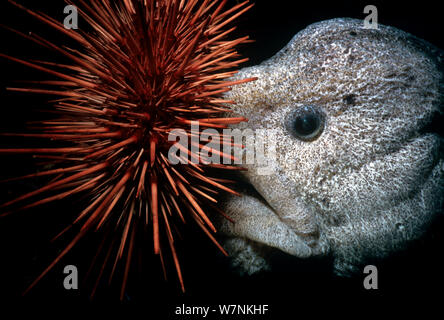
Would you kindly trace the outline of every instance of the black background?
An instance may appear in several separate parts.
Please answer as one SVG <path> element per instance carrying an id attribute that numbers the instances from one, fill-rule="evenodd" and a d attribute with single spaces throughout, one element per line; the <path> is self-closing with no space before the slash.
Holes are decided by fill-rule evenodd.
<path id="1" fill-rule="evenodd" d="M 307 311 L 313 315 L 323 312 L 351 312 L 354 306 L 361 306 L 360 316 L 370 310 L 381 310 L 381 304 L 388 305 L 394 310 L 402 311 L 410 307 L 430 309 L 438 305 L 444 283 L 442 255 L 444 240 L 443 234 L 443 218 L 437 221 L 425 238 L 412 244 L 408 249 L 376 264 L 379 271 L 379 289 L 367 291 L 362 287 L 363 273 L 350 278 L 338 278 L 331 273 L 331 261 L 327 258 L 302 261 L 277 253 L 274 262 L 275 272 L 240 278 L 228 270 L 228 262 L 202 234 L 191 228 L 186 229 L 184 243 L 179 245 L 186 290 L 186 294 L 182 294 L 171 267 L 168 274 L 168 282 L 163 281 L 156 258 L 151 260 L 154 267 L 146 269 L 130 283 L 127 296 L 122 303 L 118 301 L 118 282 L 107 289 L 103 286 L 93 301 L 88 299 L 88 290 L 66 291 L 63 287 L 63 266 L 70 264 L 78 265 L 81 277 L 94 251 L 94 239 L 86 239 L 77 247 L 24 298 L 21 293 L 55 256 L 61 248 L 48 242 L 78 211 L 78 204 L 65 201 L 14 215 L 0 221 L 0 306 L 10 301 L 51 306 L 60 305 L 69 307 L 94 305 L 101 307 L 142 307 L 147 315 L 142 318 L 164 319 L 172 318 L 177 305 L 201 306 L 223 304 L 268 304 L 271 310 L 269 316 L 275 319 L 295 319 L 301 317 L 300 312 Z M 286 44 L 296 33 L 311 23 L 337 17 L 364 18 L 363 8 L 368 4 L 377 5 L 379 23 L 395 26 L 426 40 L 439 47 L 444 48 L 442 33 L 444 24 L 438 2 L 419 1 L 408 5 L 385 1 L 303 1 L 262 1 L 258 0 L 254 8 L 236 22 L 238 36 L 248 35 L 256 42 L 239 47 L 240 52 L 251 60 L 244 66 L 258 63 L 270 57 Z M 25 121 L 41 117 L 35 111 L 36 107 L 45 103 L 48 98 L 7 92 L 4 87 L 15 86 L 19 80 L 47 79 L 46 75 L 0 58 L 1 70 L 0 131 L 19 131 Z M 21 11 L 1 0 L 1 24 L 27 32 L 32 30 L 56 42 L 75 46 L 58 33 Z M 36 58 L 63 61 L 60 57 L 2 29 L 1 33 L 0 52 L 26 59 Z M 15 175 L 32 170 L 32 160 L 1 155 L 1 176 Z M 40 10 L 61 21 L 65 4 L 61 1 L 20 1 L 28 7 Z M 0 203 L 18 189 L 38 187 L 36 181 L 25 185 L 1 186 Z M 2 145 L 29 144 L 34 142 L 1 139 Z M 80 17 L 79 28 L 84 23 Z M 266 318 L 260 316 L 246 318 Z M 219 319 L 232 319 L 226 316 Z"/>

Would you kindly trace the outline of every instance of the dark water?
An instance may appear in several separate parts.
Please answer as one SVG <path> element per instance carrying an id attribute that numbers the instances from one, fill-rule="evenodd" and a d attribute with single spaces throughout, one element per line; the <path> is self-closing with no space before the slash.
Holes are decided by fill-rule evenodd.
<path id="1" fill-rule="evenodd" d="M 428 309 L 438 306 L 435 299 L 441 298 L 444 286 L 443 237 L 444 219 L 439 219 L 424 238 L 411 244 L 408 249 L 375 264 L 378 268 L 378 290 L 365 290 L 363 286 L 364 274 L 357 274 L 349 278 L 341 278 L 332 274 L 330 258 L 301 260 L 277 252 L 273 258 L 274 271 L 249 277 L 240 277 L 230 271 L 228 262 L 196 228 L 190 227 L 185 229 L 186 244 L 178 244 L 187 293 L 181 293 L 171 263 L 168 272 L 168 283 L 162 279 L 157 258 L 148 257 L 148 266 L 135 271 L 123 303 L 118 302 L 119 278 L 109 287 L 102 285 L 92 303 L 88 298 L 90 282 L 76 291 L 68 291 L 63 288 L 63 265 L 72 264 L 79 266 L 80 276 L 84 275 L 93 255 L 98 236 L 88 238 L 77 247 L 23 299 L 20 294 L 47 265 L 61 248 L 47 241 L 67 224 L 82 205 L 66 201 L 56 203 L 0 220 L 0 306 L 15 302 L 53 306 L 82 307 L 93 304 L 107 309 L 117 307 L 146 309 L 143 318 L 152 319 L 171 319 L 177 306 L 215 306 L 222 304 L 268 304 L 270 311 L 267 316 L 238 317 L 248 319 L 298 319 L 302 309 L 313 315 L 325 312 L 334 312 L 359 306 L 361 311 L 354 315 L 359 316 L 371 310 L 377 310 L 388 304 L 393 310 L 420 307 L 419 300 L 428 303 L 422 307 Z M 292 1 L 275 0 L 271 1 L 256 1 L 256 6 L 238 21 L 236 34 L 240 36 L 247 34 L 257 42 L 240 47 L 241 54 L 250 58 L 248 65 L 256 64 L 270 57 L 286 44 L 295 33 L 311 23 L 330 18 L 341 17 L 364 18 L 363 8 L 369 3 L 362 1 L 305 2 L 296 4 Z M 424 39 L 444 49 L 442 34 L 444 23 L 437 3 L 424 1 L 409 6 L 386 1 L 371 1 L 378 9 L 380 23 L 394 26 Z M 3 88 L 14 85 L 14 81 L 25 79 L 41 79 L 47 76 L 1 59 L 1 101 L 0 125 L 3 131 L 20 128 L 25 120 L 38 119 L 33 107 L 44 103 L 45 97 L 31 97 L 5 92 Z M 25 58 L 59 59 L 53 54 L 41 49 L 2 30 L 1 34 L 0 51 Z M 24 31 L 38 30 L 40 34 L 48 34 L 56 40 L 60 35 L 11 7 L 3 0 L 0 8 L 1 23 Z M 33 164 L 32 159 L 1 156 L 0 160 L 2 177 L 29 171 Z M 57 19 L 63 19 L 63 1 L 21 1 L 31 7 L 41 9 Z M 24 185 L 14 185 L 11 190 L 1 187 L 1 202 L 17 189 L 33 189 L 38 184 L 31 182 Z M 430 129 L 442 132 L 442 118 L 433 123 Z M 174 317 L 178 319 L 201 319 L 194 317 Z M 12 145 L 23 142 L 19 139 L 8 143 Z M 234 316 L 226 316 L 219 319 L 232 319 Z"/>

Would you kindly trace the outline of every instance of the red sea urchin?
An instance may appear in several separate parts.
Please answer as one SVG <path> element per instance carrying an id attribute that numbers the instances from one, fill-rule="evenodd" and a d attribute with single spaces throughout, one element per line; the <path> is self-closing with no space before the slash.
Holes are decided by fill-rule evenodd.
<path id="1" fill-rule="evenodd" d="M 1 216 L 74 195 L 87 195 L 88 202 L 72 223 L 61 234 L 76 225 L 80 230 L 54 260 L 28 288 L 32 287 L 89 232 L 106 229 L 111 236 L 106 250 L 103 245 L 98 248 L 106 252 L 96 285 L 102 275 L 106 263 L 114 257 L 111 277 L 118 262 L 123 259 L 124 269 L 121 298 L 125 289 L 136 233 L 141 232 L 152 233 L 154 252 L 159 255 L 163 266 L 163 247 L 169 247 L 183 291 L 184 289 L 181 271 L 174 244 L 177 229 L 172 220 L 192 218 L 216 245 L 224 252 L 213 236 L 215 229 L 202 205 L 215 202 L 214 195 L 220 191 L 235 192 L 223 184 L 227 181 L 209 176 L 207 168 L 238 169 L 229 165 L 208 163 L 199 149 L 206 147 L 201 144 L 185 150 L 194 161 L 181 158 L 186 164 L 172 165 L 168 159 L 168 152 L 174 141 L 168 141 L 168 135 L 175 129 L 184 129 L 189 138 L 201 132 L 191 130 L 191 123 L 199 123 L 199 128 L 224 128 L 229 124 L 244 121 L 244 118 L 225 118 L 228 102 L 220 96 L 232 86 L 252 79 L 232 82 L 225 80 L 237 72 L 231 70 L 248 59 L 240 59 L 234 47 L 248 41 L 248 37 L 227 41 L 226 36 L 236 28 L 224 29 L 227 25 L 251 7 L 246 0 L 225 11 L 226 1 L 170 0 L 125 0 L 113 2 L 106 0 L 79 1 L 67 3 L 77 5 L 79 14 L 93 31 L 89 32 L 64 28 L 63 24 L 42 13 L 31 11 L 14 2 L 10 2 L 77 42 L 80 48 L 73 49 L 60 46 L 34 34 L 28 35 L 12 30 L 18 34 L 67 57 L 72 63 L 68 65 L 45 61 L 27 61 L 4 54 L 0 56 L 55 76 L 56 80 L 40 81 L 40 87 L 8 88 L 14 91 L 49 95 L 58 97 L 51 109 L 58 117 L 32 125 L 33 131 L 6 135 L 48 139 L 58 142 L 52 147 L 0 149 L 0 154 L 32 154 L 52 161 L 50 167 L 16 179 L 48 176 L 48 183 L 40 188 L 0 204 Z M 220 134 L 218 141 L 222 144 L 232 144 L 231 139 Z M 221 157 L 233 157 L 220 152 Z"/>

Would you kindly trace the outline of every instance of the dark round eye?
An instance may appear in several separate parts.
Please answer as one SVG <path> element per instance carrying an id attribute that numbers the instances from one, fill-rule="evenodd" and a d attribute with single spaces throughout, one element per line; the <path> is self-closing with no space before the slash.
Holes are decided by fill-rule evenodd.
<path id="1" fill-rule="evenodd" d="M 293 114 L 289 124 L 289 128 L 294 136 L 304 141 L 312 141 L 316 139 L 322 133 L 324 125 L 324 116 L 322 112 L 315 107 L 311 106 L 303 106 L 295 111 Z"/>

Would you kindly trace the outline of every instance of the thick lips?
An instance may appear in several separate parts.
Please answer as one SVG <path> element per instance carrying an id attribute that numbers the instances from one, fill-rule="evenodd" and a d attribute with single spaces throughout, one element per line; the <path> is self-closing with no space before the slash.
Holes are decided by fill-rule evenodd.
<path id="1" fill-rule="evenodd" d="M 241 197 L 231 196 L 226 200 L 224 210 L 235 222 L 234 224 L 228 221 L 224 220 L 220 228 L 221 232 L 229 236 L 236 237 L 244 237 L 256 242 L 279 249 L 291 255 L 303 258 L 311 256 L 315 254 L 316 240 L 318 235 L 314 232 L 301 232 L 294 229 L 293 222 L 291 214 L 282 217 L 273 209 L 251 186 L 243 192 Z"/>

